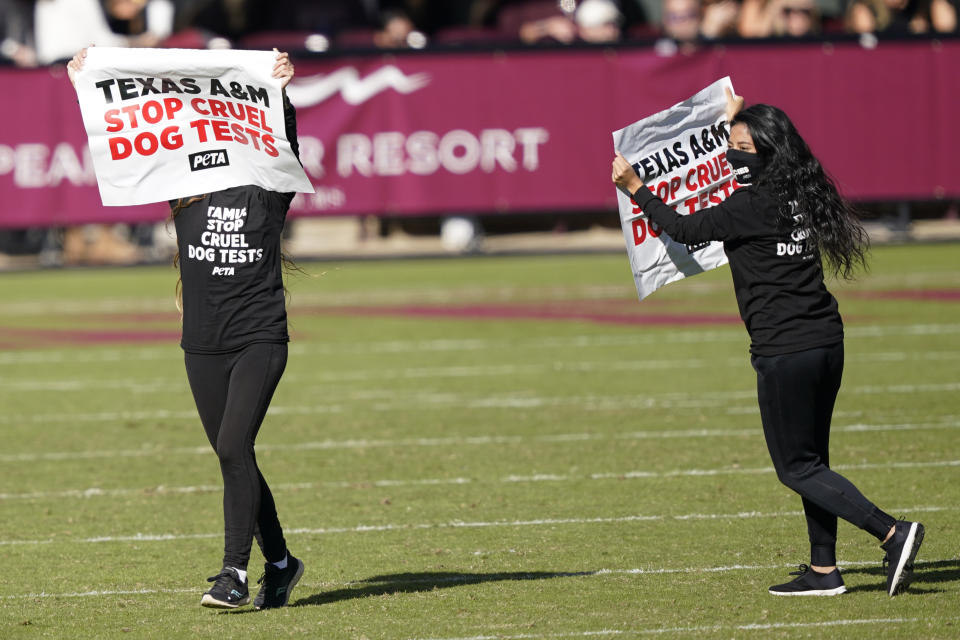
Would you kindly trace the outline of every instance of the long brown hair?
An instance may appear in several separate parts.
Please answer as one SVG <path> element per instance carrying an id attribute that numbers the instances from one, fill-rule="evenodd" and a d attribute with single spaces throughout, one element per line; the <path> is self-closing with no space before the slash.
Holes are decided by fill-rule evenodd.
<path id="1" fill-rule="evenodd" d="M 179 245 L 173 259 L 173 266 L 178 270 L 178 279 L 175 286 L 175 302 L 177 310 L 183 315 L 182 294 L 182 278 L 179 267 L 180 259 Z M 171 205 L 171 212 L 169 217 L 169 221 L 174 221 L 176 217 L 186 207 L 205 198 L 209 194 L 203 194 L 185 199 L 181 198 L 176 201 L 176 204 Z"/>

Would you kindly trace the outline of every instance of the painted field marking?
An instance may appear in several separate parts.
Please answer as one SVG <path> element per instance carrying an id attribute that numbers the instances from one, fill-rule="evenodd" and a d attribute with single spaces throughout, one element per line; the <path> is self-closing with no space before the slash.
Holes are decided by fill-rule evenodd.
<path id="1" fill-rule="evenodd" d="M 567 577 L 578 578 L 599 577 L 613 575 L 655 575 L 678 574 L 721 573 L 752 570 L 794 569 L 795 565 L 735 565 L 714 567 L 603 569 L 548 573 L 542 572 L 524 574 L 520 572 L 503 572 L 504 580 L 514 579 L 518 576 L 528 575 L 532 577 L 553 578 Z M 182 588 L 90 590 L 86 591 L 51 593 L 43 592 L 6 595 L 0 596 L 0 600 L 56 598 L 75 598 L 109 596 L 196 593 L 202 590 L 196 587 L 180 587 Z M 488 574 L 473 574 L 465 573 L 461 575 L 454 575 L 437 578 L 411 578 L 400 580 L 389 580 L 392 585 L 451 583 L 456 584 L 472 584 L 478 582 L 478 578 L 482 578 L 482 582 L 493 581 Z M 298 587 L 333 589 L 360 587 L 383 583 L 385 581 L 367 580 L 355 580 L 343 582 L 300 582 Z M 874 561 L 846 561 L 841 563 L 841 572 L 847 567 L 862 566 L 873 566 L 878 563 Z"/>
<path id="2" fill-rule="evenodd" d="M 590 432 L 536 436 L 481 436 L 417 437 L 401 439 L 358 439 L 309 441 L 281 444 L 257 444 L 257 451 L 316 450 L 452 446 L 469 446 L 533 443 L 539 442 L 556 443 L 594 441 L 613 439 L 636 440 L 657 439 L 754 437 L 760 433 L 758 427 L 742 429 L 698 429 L 642 431 L 607 434 Z M 207 446 L 169 448 L 145 442 L 142 449 L 72 451 L 7 454 L 0 454 L 0 463 L 80 460 L 106 458 L 140 458 L 153 456 L 210 455 L 211 449 Z M 960 419 L 956 416 L 942 416 L 939 422 L 917 423 L 869 424 L 860 423 L 833 427 L 832 433 L 861 433 L 953 429 L 960 428 Z"/>
<path id="3" fill-rule="evenodd" d="M 621 348 L 625 346 L 672 343 L 693 344 L 720 342 L 748 342 L 743 328 L 723 330 L 695 330 L 659 332 L 655 334 L 632 332 L 543 337 L 524 340 L 483 339 L 479 338 L 459 339 L 402 340 L 305 344 L 301 342 L 290 343 L 290 353 L 308 355 L 408 353 L 434 352 L 487 351 L 498 349 L 563 349 L 608 347 Z M 96 348 L 0 352 L 0 364 L 47 364 L 107 362 L 128 362 L 132 360 L 182 360 L 182 351 L 175 345 L 160 347 L 141 347 L 100 349 Z M 911 336 L 952 335 L 960 333 L 960 323 L 869 326 L 849 326 L 844 329 L 847 338 L 884 338 L 894 336 L 900 339 Z"/>
<path id="4" fill-rule="evenodd" d="M 671 392 L 646 395 L 617 395 L 541 396 L 524 391 L 479 397 L 475 394 L 448 392 L 416 392 L 408 393 L 376 390 L 361 393 L 363 409 L 382 412 L 410 409 L 444 409 L 453 406 L 463 409 L 537 409 L 545 407 L 578 405 L 586 409 L 609 410 L 661 408 L 678 409 L 720 408 L 732 400 L 755 400 L 756 392 L 752 390 L 729 391 Z M 0 424 L 20 423 L 95 422 L 142 420 L 198 419 L 194 409 L 172 410 L 161 409 L 141 411 L 107 411 L 88 413 L 0 414 Z M 887 385 L 862 385 L 842 391 L 848 395 L 880 395 L 954 392 L 960 390 L 960 382 L 951 382 Z M 268 415 L 320 415 L 345 412 L 344 404 L 320 404 L 308 406 L 274 405 L 268 411 Z M 746 407 L 739 406 L 732 408 L 738 413 L 745 411 Z"/>
<path id="5" fill-rule="evenodd" d="M 380 304 L 422 302 L 449 303 L 471 301 L 493 301 L 528 300 L 532 298 L 557 301 L 591 299 L 633 302 L 635 289 L 628 285 L 610 284 L 606 285 L 522 286 L 469 286 L 450 289 L 439 288 L 419 289 L 386 289 L 363 291 L 342 291 L 334 294 L 298 292 L 293 297 L 292 311 L 304 306 L 320 305 L 327 306 L 353 306 L 359 304 Z M 13 316 L 84 314 L 100 315 L 109 313 L 168 312 L 175 318 L 176 314 L 172 297 L 106 298 L 67 300 L 21 301 L 6 303 L 0 310 L 0 315 Z M 718 285 L 699 283 L 698 292 L 719 290 Z"/>
<path id="6" fill-rule="evenodd" d="M 313 372 L 309 375 L 289 373 L 284 376 L 283 384 L 338 384 L 383 380 L 408 380 L 495 377 L 511 375 L 531 375 L 543 373 L 578 373 L 600 371 L 637 371 L 683 369 L 698 369 L 711 366 L 748 367 L 747 359 L 739 356 L 714 359 L 636 360 L 610 362 L 590 361 L 569 361 L 533 364 L 501 364 L 362 369 Z M 143 380 L 94 378 L 34 379 L 19 377 L 0 377 L 3 392 L 80 392 L 115 389 L 143 394 L 156 393 L 182 393 L 189 390 L 185 376 L 179 374 L 169 377 Z M 918 352 L 888 352 L 863 354 L 847 357 L 847 365 L 859 362 L 951 361 L 960 359 L 960 351 L 922 351 Z"/>
<path id="7" fill-rule="evenodd" d="M 542 633 L 503 634 L 448 637 L 423 638 L 417 640 L 536 640 L 550 638 L 582 638 L 626 635 L 631 636 L 644 635 L 683 634 L 689 636 L 696 636 L 700 634 L 728 631 L 766 631 L 782 629 L 811 629 L 844 626 L 898 625 L 924 623 L 928 620 L 917 618 L 864 618 L 862 619 L 842 619 L 811 622 L 779 623 L 757 623 L 737 625 L 716 625 L 657 628 L 604 629 L 589 631 L 562 631 Z M 941 621 L 951 621 L 960 620 L 958 616 L 938 617 L 934 620 Z"/>
<path id="8" fill-rule="evenodd" d="M 774 473 L 773 467 L 751 468 L 683 469 L 664 471 L 599 472 L 582 475 L 558 474 L 509 475 L 501 478 L 488 480 L 462 477 L 402 480 L 388 479 L 375 480 L 280 483 L 270 486 L 273 493 L 324 488 L 351 489 L 386 488 L 413 486 L 442 486 L 497 483 L 512 484 L 550 482 L 573 482 L 589 480 L 618 480 L 770 474 Z M 191 486 L 166 486 L 106 489 L 98 487 L 17 493 L 0 493 L 0 500 L 24 500 L 65 498 L 78 499 L 131 496 L 151 497 L 156 496 L 213 493 L 222 493 L 222 485 L 195 485 Z M 846 464 L 835 465 L 830 468 L 838 471 L 960 467 L 960 460 Z"/>
<path id="9" fill-rule="evenodd" d="M 334 306 L 423 302 L 444 303 L 486 301 L 502 302 L 534 299 L 546 301 L 585 300 L 635 301 L 635 291 L 631 284 L 617 283 L 540 286 L 492 286 L 476 285 L 452 288 L 437 287 L 412 289 L 395 288 L 354 291 L 338 291 L 334 293 L 296 291 L 291 303 L 291 312 L 297 312 L 300 307 L 313 305 Z M 103 297 L 76 299 L 25 300 L 8 302 L 0 308 L 0 316 L 21 316 L 48 315 L 154 312 L 168 312 L 175 317 L 172 295 L 134 298 Z M 911 289 L 945 287 L 956 284 L 949 274 L 934 271 L 905 274 L 871 275 L 858 284 L 850 293 L 879 292 L 895 288 Z M 729 282 L 692 282 L 684 283 L 685 293 L 698 295 L 730 291 Z"/>
<path id="10" fill-rule="evenodd" d="M 285 529 L 284 535 L 329 535 L 376 532 L 511 527 L 530 527 L 564 525 L 580 525 L 678 521 L 734 520 L 803 516 L 803 511 L 797 511 L 761 512 L 753 511 L 730 514 L 718 514 L 700 513 L 673 515 L 638 515 L 585 518 L 549 518 L 524 520 L 472 521 L 453 521 L 430 523 L 356 525 L 351 527 L 301 528 Z M 98 536 L 66 539 L 0 540 L 0 546 L 14 546 L 48 544 L 56 542 L 71 544 L 87 543 L 91 544 L 125 542 L 160 542 L 186 540 L 222 538 L 223 532 L 184 534 L 162 533 L 158 534 L 140 533 L 125 535 Z M 917 506 L 891 509 L 898 513 L 928 513 L 959 510 L 960 506 Z"/>
<path id="11" fill-rule="evenodd" d="M 713 625 L 651 628 L 605 629 L 582 631 L 561 631 L 531 634 L 532 633 L 483 635 L 452 637 L 435 637 L 428 640 L 531 640 L 551 638 L 584 638 L 626 635 L 699 634 L 721 631 L 765 631 L 789 629 L 823 629 L 835 627 L 885 625 L 922 624 L 930 620 L 917 618 L 861 618 L 857 619 L 839 619 L 804 622 L 771 622 L 725 625 Z M 198 588 L 177 588 L 173 589 L 96 590 L 82 592 L 17 594 L 0 596 L 0 600 L 73 598 L 170 594 L 176 595 L 200 592 Z M 348 588 L 352 586 L 368 586 L 370 582 L 352 582 L 339 584 L 323 583 L 300 583 L 300 589 L 315 589 Z M 935 621 L 940 622 L 960 620 L 957 616 L 936 616 Z M 586 572 L 573 577 L 589 577 L 593 575 L 610 575 L 602 572 Z M 476 579 L 464 578 L 464 583 L 473 583 Z M 742 567 L 746 569 L 763 569 L 768 567 Z M 415 583 L 412 581 L 397 582 L 398 585 Z M 738 570 L 739 566 L 731 569 Z"/>

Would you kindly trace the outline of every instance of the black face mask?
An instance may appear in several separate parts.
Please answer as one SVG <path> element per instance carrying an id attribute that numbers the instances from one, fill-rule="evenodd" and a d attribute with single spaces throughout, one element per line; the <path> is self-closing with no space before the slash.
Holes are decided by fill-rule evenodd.
<path id="1" fill-rule="evenodd" d="M 751 153 L 735 149 L 728 149 L 726 153 L 726 158 L 728 163 L 732 168 L 737 182 L 741 184 L 750 184 L 759 178 L 761 172 L 764 168 L 765 164 L 757 153 Z"/>

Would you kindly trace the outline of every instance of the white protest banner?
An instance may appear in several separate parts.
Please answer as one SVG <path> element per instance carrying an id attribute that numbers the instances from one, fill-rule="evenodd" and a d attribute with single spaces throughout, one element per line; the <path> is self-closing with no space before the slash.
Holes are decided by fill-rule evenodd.
<path id="1" fill-rule="evenodd" d="M 687 215 L 720 203 L 738 187 L 724 156 L 729 136 L 725 115 L 726 101 L 725 88 L 733 89 L 729 76 L 717 81 L 686 100 L 613 133 L 614 147 L 634 166 L 648 188 L 681 214 Z M 618 206 L 628 254 L 638 293 L 641 300 L 665 284 L 726 264 L 727 259 L 720 242 L 689 246 L 674 241 L 644 216 L 631 197 L 618 190 Z"/>
<path id="2" fill-rule="evenodd" d="M 76 88 L 103 205 L 111 206 L 145 204 L 216 191 L 235 186 L 254 184 L 278 192 L 315 191 L 286 139 L 280 80 L 271 76 L 276 52 L 229 50 L 139 49 L 90 47 L 81 71 L 76 76 Z"/>

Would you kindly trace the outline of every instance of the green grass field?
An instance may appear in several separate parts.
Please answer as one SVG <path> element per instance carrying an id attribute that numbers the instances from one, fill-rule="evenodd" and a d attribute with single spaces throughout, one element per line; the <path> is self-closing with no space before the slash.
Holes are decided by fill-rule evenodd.
<path id="1" fill-rule="evenodd" d="M 925 523 L 928 532 L 910 591 L 888 599 L 877 541 L 846 523 L 840 525 L 840 557 L 849 593 L 836 598 L 773 598 L 765 590 L 809 558 L 799 498 L 777 482 L 763 444 L 744 329 L 739 322 L 727 267 L 670 286 L 637 303 L 625 255 L 556 256 L 303 264 L 309 274 L 290 277 L 292 339 L 289 363 L 258 441 L 258 460 L 274 491 L 290 548 L 308 567 L 287 609 L 217 613 L 197 605 L 223 554 L 219 468 L 202 432 L 186 381 L 173 298 L 175 272 L 164 267 L 1 274 L 0 463 L 0 638 L 567 638 L 620 637 L 793 638 L 959 637 L 960 633 L 960 313 L 959 245 L 875 248 L 871 272 L 852 284 L 833 284 L 847 327 L 845 381 L 834 418 L 833 463 L 886 511 Z M 262 558 L 254 550 L 250 578 L 259 577 Z"/>

